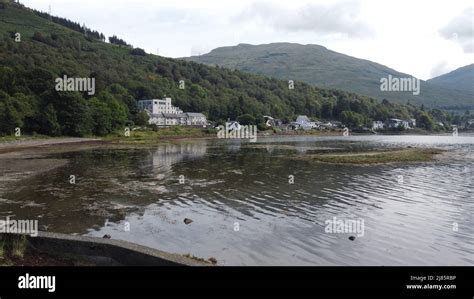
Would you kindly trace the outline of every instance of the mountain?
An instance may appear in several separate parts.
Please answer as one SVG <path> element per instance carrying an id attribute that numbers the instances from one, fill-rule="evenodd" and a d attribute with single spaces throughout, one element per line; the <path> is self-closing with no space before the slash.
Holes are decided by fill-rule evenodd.
<path id="1" fill-rule="evenodd" d="M 474 93 L 474 63 L 466 66 L 462 67 L 448 73 L 428 80 L 427 82 L 437 86 L 449 88 Z"/>
<path id="2" fill-rule="evenodd" d="M 405 74 L 389 68 L 383 65 L 367 60 L 360 59 L 332 51 L 320 45 L 305 45 L 290 43 L 273 43 L 261 45 L 240 44 L 236 46 L 216 48 L 207 54 L 185 58 L 185 60 L 224 67 L 273 77 L 288 80 L 299 80 L 323 88 L 334 88 L 374 97 L 380 100 L 384 98 L 395 102 L 402 103 L 409 102 L 439 108 L 457 108 L 461 109 L 474 108 L 474 92 L 452 89 L 421 81 L 420 95 L 414 95 L 409 92 L 381 92 L 380 87 L 380 78 L 386 78 L 390 75 L 401 78 L 412 77 L 411 75 Z"/>
<path id="3" fill-rule="evenodd" d="M 372 98 L 338 90 L 318 88 L 296 80 L 292 89 L 286 81 L 219 67 L 213 67 L 202 64 L 148 54 L 142 49 L 134 48 L 116 36 L 110 37 L 107 44 L 103 34 L 72 21 L 33 10 L 12 1 L 0 0 L 0 134 L 12 134 L 18 126 L 22 132 L 72 136 L 103 135 L 118 131 L 123 132 L 123 128 L 131 123 L 146 125 L 146 116 L 138 111 L 137 100 L 167 96 L 172 98 L 173 104 L 185 111 L 202 112 L 211 120 L 221 123 L 229 119 L 245 119 L 247 123 L 265 127 L 264 114 L 285 120 L 293 120 L 298 113 L 318 118 L 340 120 L 351 126 L 358 127 L 370 124 L 372 119 L 381 120 L 396 118 L 438 119 L 449 122 L 450 116 L 440 111 L 423 111 L 412 105 L 397 104 L 386 101 L 379 102 Z M 95 79 L 95 92 L 79 91 L 58 91 L 56 81 L 64 76 L 75 79 Z"/>

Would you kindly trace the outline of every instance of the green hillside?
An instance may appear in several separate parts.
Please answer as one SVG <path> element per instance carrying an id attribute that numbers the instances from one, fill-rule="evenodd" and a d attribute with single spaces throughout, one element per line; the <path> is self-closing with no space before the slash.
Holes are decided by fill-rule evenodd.
<path id="1" fill-rule="evenodd" d="M 380 92 L 380 79 L 389 75 L 396 77 L 413 77 L 410 75 L 401 73 L 380 64 L 335 52 L 318 45 L 304 45 L 288 43 L 271 43 L 273 44 L 257 45 L 241 44 L 231 47 L 223 47 L 215 49 L 207 54 L 185 58 L 187 60 L 260 74 L 282 79 L 290 79 L 299 80 L 323 88 L 336 88 L 374 97 L 380 100 L 384 98 L 394 102 L 403 103 L 409 101 L 416 104 L 440 108 L 474 109 L 474 91 L 449 90 L 444 86 L 433 85 L 428 82 L 421 81 L 420 95 L 414 95 L 408 92 Z"/>
<path id="2" fill-rule="evenodd" d="M 439 85 L 437 86 L 444 87 L 474 93 L 474 63 L 469 65 L 465 66 L 448 73 L 431 79 L 426 81 L 434 85 Z"/>
<path id="3" fill-rule="evenodd" d="M 81 136 L 93 134 L 104 135 L 119 129 L 130 123 L 144 124 L 146 120 L 137 110 L 136 100 L 172 96 L 173 103 L 185 111 L 203 112 L 212 120 L 219 122 L 244 116 L 250 123 L 263 124 L 263 114 L 285 119 L 292 119 L 298 114 L 327 119 L 338 119 L 357 126 L 370 123 L 371 119 L 385 119 L 389 117 L 406 118 L 428 116 L 416 106 L 392 104 L 386 101 L 378 103 L 373 99 L 342 91 L 321 89 L 296 81 L 294 89 L 288 88 L 288 82 L 245 73 L 239 71 L 210 66 L 147 54 L 142 49 L 132 49 L 123 41 L 116 37 L 110 40 L 115 44 L 105 43 L 101 33 L 87 29 L 85 35 L 79 25 L 68 20 L 46 16 L 17 4 L 7 3 L 3 0 L 0 4 L 0 134 L 11 134 L 17 126 L 24 132 L 34 132 L 51 135 L 64 135 Z M 55 90 L 55 79 L 64 75 L 71 77 L 90 77 L 96 79 L 96 93 L 90 96 L 85 92 L 60 92 Z M 431 115 L 449 121 L 450 116 L 436 112 Z M 185 89 L 179 89 L 179 80 L 185 80 Z M 20 42 L 17 32 L 21 34 Z"/>

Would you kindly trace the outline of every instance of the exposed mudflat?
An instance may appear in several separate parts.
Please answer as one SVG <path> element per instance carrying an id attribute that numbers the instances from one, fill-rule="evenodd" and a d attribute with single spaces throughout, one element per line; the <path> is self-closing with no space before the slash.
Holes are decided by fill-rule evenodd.
<path id="1" fill-rule="evenodd" d="M 68 164 L 68 159 L 60 159 L 48 158 L 49 154 L 54 153 L 67 152 L 81 150 L 100 144 L 100 139 L 86 138 L 51 138 L 53 139 L 22 140 L 0 143 L 0 181 L 7 182 L 15 181 L 50 171 Z"/>
<path id="2" fill-rule="evenodd" d="M 0 142 L 0 154 L 26 148 L 36 147 L 53 145 L 68 144 L 75 143 L 73 144 L 82 143 L 100 142 L 102 139 L 92 138 L 52 138 L 50 139 L 21 139 L 13 141 L 8 141 Z"/>

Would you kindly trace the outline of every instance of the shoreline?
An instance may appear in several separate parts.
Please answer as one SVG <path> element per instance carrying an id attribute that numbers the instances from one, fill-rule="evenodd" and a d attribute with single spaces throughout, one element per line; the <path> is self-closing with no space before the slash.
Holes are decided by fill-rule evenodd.
<path id="1" fill-rule="evenodd" d="M 219 139 L 216 135 L 208 135 L 158 136 L 148 136 L 141 140 L 134 139 L 134 137 L 110 137 L 112 136 L 89 138 L 91 137 L 55 137 L 33 138 L 24 137 L 13 141 L 0 141 L 0 155 L 13 152 L 39 147 L 82 145 L 137 145 L 156 144 L 162 142 L 179 141 L 208 140 Z M 319 137 L 334 136 L 342 136 L 340 132 L 335 131 L 333 132 L 320 132 L 309 134 L 302 133 L 290 134 L 274 133 L 257 135 L 257 138 L 286 137 L 306 137 L 315 136 Z M 442 134 L 376 134 L 354 133 L 349 136 L 452 136 L 448 133 Z M 469 134 L 460 134 L 459 137 L 474 137 Z"/>
<path id="2" fill-rule="evenodd" d="M 53 138 L 40 138 L 30 139 L 26 138 L 13 141 L 4 141 L 0 142 L 0 154 L 11 153 L 9 152 L 37 147 L 50 146 L 64 145 L 79 144 L 89 144 L 100 143 L 104 141 L 99 138 L 87 138 L 65 137 L 60 137 L 56 138 L 52 137 Z"/>

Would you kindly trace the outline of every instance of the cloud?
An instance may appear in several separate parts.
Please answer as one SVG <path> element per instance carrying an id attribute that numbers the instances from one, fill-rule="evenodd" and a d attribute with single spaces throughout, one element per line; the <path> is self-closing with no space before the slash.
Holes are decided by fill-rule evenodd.
<path id="1" fill-rule="evenodd" d="M 247 7 L 239 14 L 234 19 L 234 21 L 246 22 L 253 21 L 269 26 L 278 31 L 295 32 L 311 32 L 322 35 L 333 35 L 337 34 L 344 35 L 348 37 L 364 38 L 372 36 L 374 32 L 370 26 L 360 19 L 359 14 L 360 7 L 358 3 L 354 2 L 342 2 L 328 5 L 318 4 L 308 4 L 302 7 L 296 8 L 285 8 L 269 2 L 258 1 Z"/>
<path id="2" fill-rule="evenodd" d="M 442 61 L 438 63 L 431 69 L 430 76 L 430 78 L 433 78 L 447 73 L 452 70 L 451 69 L 449 66 L 447 61 Z"/>
<path id="3" fill-rule="evenodd" d="M 461 15 L 455 17 L 444 27 L 439 30 L 440 35 L 445 38 L 457 43 L 462 47 L 465 53 L 474 53 L 474 7 L 471 7 L 464 10 Z"/>

